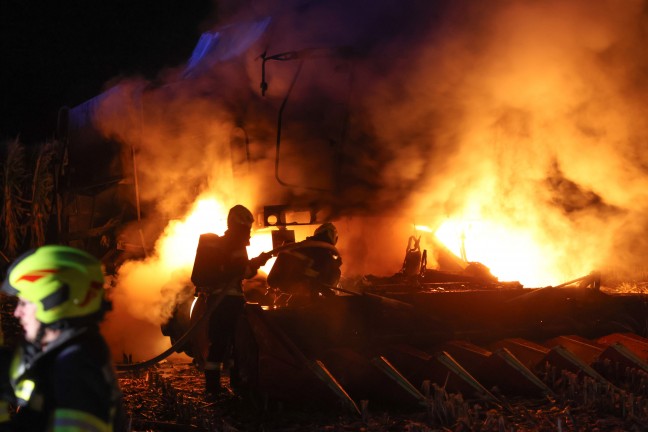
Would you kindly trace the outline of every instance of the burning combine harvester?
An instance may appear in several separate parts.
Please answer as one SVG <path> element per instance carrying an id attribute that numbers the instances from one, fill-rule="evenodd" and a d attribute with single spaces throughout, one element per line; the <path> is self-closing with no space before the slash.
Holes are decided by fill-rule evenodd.
<path id="1" fill-rule="evenodd" d="M 259 301 L 246 303 L 244 316 L 239 322 L 233 355 L 236 367 L 230 372 L 234 390 L 246 389 L 283 402 L 341 404 L 354 412 L 361 413 L 361 401 L 371 401 L 373 407 L 403 407 L 429 404 L 434 398 L 434 389 L 463 394 L 465 398 L 501 405 L 517 397 L 554 397 L 564 389 L 566 374 L 583 381 L 577 398 L 590 391 L 591 402 L 604 393 L 613 398 L 616 409 L 626 409 L 645 395 L 648 369 L 648 341 L 647 337 L 648 296 L 639 294 L 610 294 L 602 290 L 600 275 L 596 273 L 556 286 L 540 288 L 525 288 L 517 282 L 501 282 L 479 263 L 467 263 L 442 248 L 441 255 L 448 268 L 426 269 L 426 250 L 420 252 L 417 239 L 411 237 L 401 271 L 389 277 L 366 276 L 341 280 L 335 295 L 303 298 L 289 289 L 269 288 L 265 296 L 258 297 L 258 283 L 245 291 Z M 177 348 L 193 357 L 198 367 L 203 363 L 207 340 L 201 327 L 206 306 L 203 298 L 179 305 L 173 318 L 162 328 Z M 634 409 L 644 417 L 647 413 L 645 403 L 638 402 Z M 292 246 L 298 251 L 300 242 Z"/>

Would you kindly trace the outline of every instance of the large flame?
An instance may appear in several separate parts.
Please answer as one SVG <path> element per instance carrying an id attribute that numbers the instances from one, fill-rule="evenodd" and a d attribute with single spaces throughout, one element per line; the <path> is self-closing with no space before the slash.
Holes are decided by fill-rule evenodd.
<path id="1" fill-rule="evenodd" d="M 215 197 L 205 197 L 197 200 L 189 214 L 182 220 L 172 221 L 159 241 L 157 249 L 163 262 L 167 268 L 178 270 L 183 269 L 190 269 L 193 264 L 199 236 L 204 233 L 214 233 L 222 235 L 227 227 L 227 216 L 228 208 Z M 252 232 L 250 244 L 247 248 L 249 257 L 254 257 L 261 253 L 272 250 L 272 237 L 269 229 L 260 229 Z M 274 260 L 267 262 L 260 270 L 268 274 Z"/>
<path id="2" fill-rule="evenodd" d="M 457 219 L 448 219 L 433 233 L 449 249 L 458 256 L 469 262 L 479 262 L 489 267 L 491 273 L 502 281 L 519 281 L 528 286 L 542 286 L 555 284 L 560 281 L 564 281 L 567 276 L 559 273 L 553 265 L 551 246 L 540 242 L 528 230 L 512 227 L 508 227 L 495 221 L 476 220 L 468 221 Z"/>
<path id="3" fill-rule="evenodd" d="M 211 197 L 198 199 L 189 214 L 184 220 L 176 220 L 171 222 L 158 242 L 158 249 L 161 259 L 168 268 L 177 269 L 190 267 L 193 263 L 200 234 L 209 232 L 222 234 L 225 230 L 227 225 L 226 219 L 227 209 L 216 198 Z"/>

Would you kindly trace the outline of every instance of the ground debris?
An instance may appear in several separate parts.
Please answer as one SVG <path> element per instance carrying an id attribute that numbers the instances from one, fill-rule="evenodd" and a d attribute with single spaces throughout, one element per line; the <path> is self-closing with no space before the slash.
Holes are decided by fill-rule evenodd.
<path id="1" fill-rule="evenodd" d="M 334 407 L 296 407 L 255 397 L 251 398 L 235 393 L 230 387 L 227 375 L 222 378 L 224 392 L 215 399 L 204 394 L 204 377 L 193 364 L 166 361 L 145 370 L 121 373 L 119 379 L 128 412 L 131 418 L 133 431 L 212 431 L 235 432 L 241 431 L 278 432 L 308 431 L 341 432 L 351 431 L 374 432 L 400 431 L 417 432 L 440 431 L 462 432 L 475 431 L 479 432 L 610 431 L 645 431 L 646 415 L 643 399 L 633 400 L 634 408 L 628 406 L 618 389 L 597 388 L 597 394 L 590 388 L 593 384 L 585 380 L 563 379 L 556 397 L 536 398 L 508 398 L 500 405 L 483 401 L 466 400 L 460 395 L 446 393 L 443 388 L 435 386 L 427 407 L 412 407 L 412 411 L 394 410 L 389 411 L 369 406 L 363 416 L 346 415 Z M 586 388 L 589 394 L 583 397 Z"/>

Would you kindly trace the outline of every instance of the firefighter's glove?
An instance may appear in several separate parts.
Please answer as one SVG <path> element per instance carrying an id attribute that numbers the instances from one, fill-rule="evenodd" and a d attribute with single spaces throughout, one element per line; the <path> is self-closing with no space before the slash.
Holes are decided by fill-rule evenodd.
<path id="1" fill-rule="evenodd" d="M 272 254 L 268 252 L 264 252 L 262 253 L 256 257 L 251 259 L 250 261 L 250 265 L 253 269 L 257 269 L 265 264 L 272 256 Z"/>

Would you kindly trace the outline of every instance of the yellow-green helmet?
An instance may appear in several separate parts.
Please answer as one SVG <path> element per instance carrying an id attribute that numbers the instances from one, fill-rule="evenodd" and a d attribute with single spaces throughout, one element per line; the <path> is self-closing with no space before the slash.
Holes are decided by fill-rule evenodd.
<path id="1" fill-rule="evenodd" d="M 17 259 L 8 270 L 8 275 L 2 285 L 2 292 L 20 297 L 37 305 L 36 319 L 47 325 L 63 321 L 100 321 L 106 309 L 107 303 L 104 298 L 104 279 L 100 261 L 84 251 L 69 246 L 47 245 L 28 252 Z"/>

